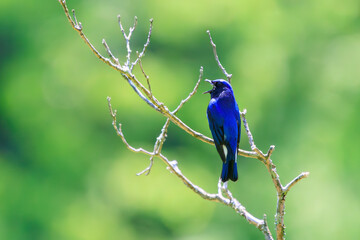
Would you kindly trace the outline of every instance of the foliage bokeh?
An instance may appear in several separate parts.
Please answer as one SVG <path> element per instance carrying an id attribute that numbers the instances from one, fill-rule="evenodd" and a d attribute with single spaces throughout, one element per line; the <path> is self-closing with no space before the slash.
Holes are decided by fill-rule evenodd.
<path id="1" fill-rule="evenodd" d="M 132 50 L 140 49 L 145 42 L 150 18 L 154 18 L 153 40 L 143 60 L 144 69 L 150 77 L 153 93 L 172 109 L 191 91 L 197 79 L 200 66 L 204 66 L 204 76 L 209 79 L 224 78 L 215 62 L 206 31 L 211 30 L 222 63 L 233 76 L 232 83 L 240 109 L 247 108 L 247 117 L 258 147 L 266 152 L 270 144 L 277 145 L 273 158 L 284 185 L 302 171 L 310 171 L 311 176 L 294 187 L 287 197 L 285 221 L 288 239 L 357 239 L 360 235 L 359 158 L 357 152 L 360 141 L 360 67 L 360 2 L 355 0 L 285 1 L 234 1 L 142 1 L 138 0 L 108 1 L 68 1 L 69 8 L 75 8 L 86 33 L 95 46 L 103 51 L 101 41 L 104 37 L 115 54 L 124 60 L 125 46 L 117 25 L 116 15 L 121 14 L 125 26 L 132 26 L 134 15 L 138 16 L 138 25 L 132 39 Z M 117 72 L 100 62 L 91 52 L 68 23 L 58 1 L 44 1 L 40 4 L 4 0 L 0 5 L 0 239 L 240 239 L 261 239 L 261 233 L 228 208 L 202 199 L 190 191 L 156 159 L 150 176 L 135 176 L 149 164 L 147 158 L 128 151 L 113 131 L 105 97 L 111 96 L 128 141 L 133 145 L 151 149 L 165 119 L 142 102 Z M 172 124 L 163 151 L 171 159 L 176 159 L 185 175 L 208 191 L 215 192 L 221 164 L 214 147 L 194 139 Z M 267 213 L 271 231 L 276 203 L 275 191 L 266 170 L 258 160 L 239 157 L 239 181 L 229 186 L 236 197 L 258 218 Z M 194 129 L 210 136 L 205 113 L 209 97 L 198 93 L 182 109 L 179 116 Z M 249 149 L 244 131 L 240 148 Z M 201 82 L 199 93 L 210 87 Z"/>

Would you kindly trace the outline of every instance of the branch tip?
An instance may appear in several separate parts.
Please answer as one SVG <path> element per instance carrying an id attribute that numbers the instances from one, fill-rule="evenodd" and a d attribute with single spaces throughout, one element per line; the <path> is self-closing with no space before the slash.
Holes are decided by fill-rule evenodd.
<path id="1" fill-rule="evenodd" d="M 308 177 L 310 173 L 308 172 L 303 172 L 301 173 L 290 182 L 283 188 L 283 194 L 286 195 L 290 190 L 293 186 L 301 180 Z"/>
<path id="2" fill-rule="evenodd" d="M 177 108 L 174 111 L 170 112 L 175 115 L 182 107 L 187 101 L 189 101 L 192 96 L 196 93 L 201 81 L 203 77 L 203 68 L 201 65 L 199 73 L 200 72 L 198 80 L 193 90 L 188 96 L 188 97 L 181 101 Z"/>
<path id="3" fill-rule="evenodd" d="M 221 63 L 218 56 L 216 48 L 216 44 L 214 43 L 212 38 L 211 35 L 210 30 L 205 31 L 208 33 L 210 39 L 210 43 L 213 49 L 214 56 L 217 63 L 219 67 L 222 71 L 223 73 L 226 77 L 229 83 L 230 83 L 232 75 L 233 74 L 229 74 L 225 69 Z"/>
<path id="4" fill-rule="evenodd" d="M 266 155 L 266 160 L 268 160 L 272 154 L 275 149 L 275 145 L 271 145 Z"/>
<path id="5" fill-rule="evenodd" d="M 135 30 L 137 23 L 137 19 L 138 21 L 137 16 L 135 16 L 134 19 L 134 24 L 132 30 L 132 31 Z M 131 32 L 131 29 L 130 30 Z"/>

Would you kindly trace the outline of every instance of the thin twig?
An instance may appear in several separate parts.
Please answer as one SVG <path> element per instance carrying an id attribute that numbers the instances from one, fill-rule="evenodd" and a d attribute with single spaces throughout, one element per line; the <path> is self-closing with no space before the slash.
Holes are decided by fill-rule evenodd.
<path id="1" fill-rule="evenodd" d="M 159 107 L 156 106 L 156 105 L 143 95 L 135 85 L 127 75 L 123 75 L 126 80 L 127 78 L 127 80 L 129 84 L 134 90 L 142 100 L 144 100 L 146 103 L 157 111 L 160 111 Z"/>
<path id="2" fill-rule="evenodd" d="M 197 82 L 192 92 L 190 92 L 190 94 L 185 99 L 181 101 L 177 108 L 171 113 L 175 115 L 176 115 L 176 114 L 182 107 L 187 101 L 189 101 L 192 96 L 196 93 L 200 83 L 203 77 L 203 68 L 201 65 L 200 70 L 200 74 Z"/>
<path id="3" fill-rule="evenodd" d="M 269 148 L 269 149 L 266 155 L 266 160 L 268 160 L 271 156 L 275 148 L 274 144 L 273 146 L 272 144 Z"/>
<path id="4" fill-rule="evenodd" d="M 115 57 L 112 53 L 105 40 L 104 38 L 102 41 L 102 42 L 108 54 L 113 61 L 116 65 L 120 66 L 120 64 L 118 58 Z"/>
<path id="5" fill-rule="evenodd" d="M 218 64 L 218 65 L 226 77 L 229 83 L 231 82 L 231 80 L 232 74 L 227 73 L 227 72 L 221 63 L 218 56 L 215 43 L 214 43 L 212 38 L 211 35 L 210 30 L 207 30 L 208 35 L 209 35 L 211 46 L 212 46 L 215 59 Z"/>
<path id="6" fill-rule="evenodd" d="M 150 21 L 150 25 L 148 34 L 146 42 L 143 47 L 143 50 L 139 53 L 137 58 L 131 65 L 130 69 L 132 72 L 133 67 L 137 64 L 138 60 L 139 62 L 143 56 L 144 56 L 148 46 L 150 44 L 150 40 L 152 32 L 153 22 L 153 18 L 152 18 L 148 21 Z"/>
<path id="7" fill-rule="evenodd" d="M 284 187 L 284 194 L 287 194 L 294 185 L 304 178 L 308 177 L 310 173 L 308 172 L 303 172 L 300 174 L 290 182 Z"/>
<path id="8" fill-rule="evenodd" d="M 74 9 L 72 10 L 73 16 L 74 22 L 73 20 L 74 26 L 75 28 L 81 31 L 82 29 L 82 27 L 81 22 L 78 22 L 75 14 L 75 10 Z"/>
<path id="9" fill-rule="evenodd" d="M 149 77 L 145 72 L 142 65 L 141 59 L 138 52 L 136 52 L 136 53 L 138 57 L 137 59 L 141 70 L 143 74 L 147 81 L 148 88 L 152 98 L 153 95 L 152 94 L 151 87 L 149 79 Z"/>
<path id="10" fill-rule="evenodd" d="M 149 160 L 150 162 L 149 166 L 140 172 L 135 175 L 139 176 L 143 174 L 147 175 L 145 176 L 149 175 L 150 172 L 153 165 L 153 163 L 154 155 L 151 155 Z"/>
<path id="11" fill-rule="evenodd" d="M 240 116 L 241 116 L 244 127 L 246 131 L 248 137 L 249 143 L 250 146 L 253 151 L 256 149 L 256 145 L 254 143 L 253 137 L 250 131 L 247 121 L 245 117 L 245 115 L 247 112 L 246 108 L 245 110 L 244 108 L 243 112 L 240 112 Z"/>
<path id="12" fill-rule="evenodd" d="M 83 28 L 80 22 L 78 22 L 75 14 L 75 10 L 73 10 L 72 9 L 74 21 L 71 17 L 65 0 L 59 0 L 59 1 L 63 8 L 66 16 L 73 28 L 74 29 L 80 34 L 80 36 L 84 41 L 90 48 L 96 56 L 108 65 L 117 70 L 121 72 L 123 70 L 121 67 L 117 66 L 111 62 L 108 58 L 103 57 L 96 49 L 87 38 L 82 31 L 84 29 Z"/>
<path id="13" fill-rule="evenodd" d="M 162 148 L 167 136 L 167 130 L 170 124 L 170 120 L 168 119 L 167 119 L 162 129 L 160 134 L 157 139 L 154 145 L 153 153 L 151 157 L 150 158 L 150 165 L 144 170 L 137 174 L 138 176 L 145 173 L 145 175 L 148 175 L 150 172 L 153 164 L 153 160 L 155 156 L 159 155 L 161 152 Z"/>
<path id="14" fill-rule="evenodd" d="M 130 46 L 130 42 L 132 34 L 136 27 L 137 23 L 137 18 L 135 15 L 134 20 L 134 26 L 129 28 L 129 32 L 130 33 L 126 34 L 122 24 L 121 21 L 121 17 L 122 16 L 118 15 L 118 22 L 120 29 L 123 34 L 123 36 L 126 42 L 127 54 L 126 59 L 125 66 L 128 70 L 131 66 L 130 67 L 131 55 L 131 51 L 132 53 Z"/>
<path id="15" fill-rule="evenodd" d="M 153 154 L 143 149 L 144 148 L 135 148 L 129 145 L 126 140 L 124 136 L 121 128 L 121 124 L 120 123 L 117 127 L 116 116 L 116 111 L 113 111 L 111 104 L 111 98 L 109 97 L 107 97 L 108 104 L 109 108 L 110 114 L 111 115 L 113 119 L 112 124 L 118 136 L 122 137 L 121 138 L 124 143 L 128 148 L 130 150 L 137 153 L 143 153 L 149 155 Z"/>
<path id="16" fill-rule="evenodd" d="M 264 224 L 263 226 L 264 230 L 263 231 L 265 236 L 265 240 L 273 240 L 273 238 L 271 234 L 266 234 L 264 233 L 269 233 L 270 231 L 268 227 L 267 221 L 267 217 L 265 213 L 263 217 Z"/>

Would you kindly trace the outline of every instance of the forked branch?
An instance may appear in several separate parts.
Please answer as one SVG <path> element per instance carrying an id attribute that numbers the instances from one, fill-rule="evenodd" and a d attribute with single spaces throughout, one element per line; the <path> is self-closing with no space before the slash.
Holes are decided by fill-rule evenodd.
<path id="1" fill-rule="evenodd" d="M 285 231 L 284 221 L 285 209 L 285 198 L 291 187 L 292 187 L 298 182 L 302 179 L 307 177 L 309 174 L 309 172 L 303 172 L 288 184 L 284 188 L 281 183 L 280 178 L 277 172 L 275 164 L 272 161 L 270 157 L 275 147 L 274 145 L 271 145 L 267 153 L 268 154 L 263 154 L 262 151 L 257 148 L 254 142 L 254 139 L 252 135 L 245 116 L 246 112 L 245 108 L 240 114 L 249 140 L 249 144 L 252 150 L 258 154 L 258 159 L 262 161 L 262 162 L 266 167 L 272 179 L 274 185 L 277 192 L 277 208 L 275 218 L 276 231 L 277 239 L 284 239 Z"/>
<path id="2" fill-rule="evenodd" d="M 152 20 L 151 22 L 147 41 L 143 49 L 144 54 L 140 53 L 138 58 L 131 64 L 132 67 L 128 68 L 125 67 L 120 64 L 116 64 L 112 62 L 113 59 L 106 58 L 94 47 L 84 33 L 81 23 L 78 23 L 74 11 L 74 21 L 71 17 L 65 0 L 59 0 L 59 1 L 63 8 L 66 16 L 70 23 L 73 28 L 78 32 L 80 36 L 97 57 L 102 61 L 120 73 L 123 77 L 129 84 L 140 98 L 151 107 L 162 114 L 164 117 L 168 118 L 176 125 L 195 138 L 207 143 L 214 145 L 214 143 L 212 139 L 194 130 L 187 125 L 185 123 L 169 110 L 169 108 L 162 103 L 152 94 L 150 90 L 145 87 L 136 77 L 132 72 L 133 67 L 139 62 L 142 57 L 145 53 L 147 46 L 145 46 L 150 40 L 152 25 Z M 240 149 L 238 151 L 239 155 L 253 158 L 257 158 L 257 153 Z M 108 53 L 108 47 L 105 47 L 105 48 Z"/>
<path id="3" fill-rule="evenodd" d="M 142 148 L 135 148 L 130 145 L 127 141 L 122 131 L 121 124 L 117 125 L 116 115 L 116 111 L 112 109 L 110 96 L 107 98 L 108 102 L 109 110 L 113 120 L 112 124 L 114 128 L 117 133 L 121 138 L 123 142 L 129 150 L 138 153 L 142 153 L 146 155 L 150 156 L 151 162 L 148 168 L 139 173 L 138 175 L 145 173 L 149 174 L 152 164 L 152 159 L 156 157 L 160 158 L 167 166 L 168 170 L 173 173 L 182 180 L 184 184 L 194 192 L 204 199 L 211 201 L 218 202 L 230 207 L 243 217 L 251 224 L 257 227 L 261 231 L 263 232 L 267 239 L 273 239 L 267 224 L 266 217 L 265 215 L 263 219 L 258 219 L 248 212 L 246 209 L 237 199 L 233 198 L 231 193 L 228 189 L 223 187 L 221 183 L 221 179 L 219 179 L 218 186 L 218 194 L 212 194 L 205 191 L 205 190 L 191 182 L 188 178 L 185 177 L 180 169 L 176 160 L 169 161 L 167 157 L 161 153 L 162 146 L 166 139 L 166 135 L 167 129 L 170 123 L 169 119 L 167 119 L 162 129 L 160 134 L 156 140 L 154 146 L 154 148 L 152 152 L 146 150 Z M 222 195 L 223 190 L 228 197 L 227 198 Z"/>
<path id="4" fill-rule="evenodd" d="M 74 17 L 71 17 L 65 0 L 59 0 L 64 10 L 66 16 L 74 30 L 78 32 L 80 36 L 98 58 L 121 74 L 141 99 L 151 107 L 163 115 L 166 119 L 165 123 L 157 139 L 151 152 L 142 148 L 134 148 L 127 142 L 122 131 L 121 124 L 117 125 L 116 114 L 111 105 L 110 98 L 107 99 L 114 129 L 128 149 L 134 152 L 141 153 L 149 156 L 150 160 L 149 166 L 142 171 L 137 175 L 149 174 L 153 165 L 155 157 L 159 158 L 167 165 L 168 169 L 184 182 L 187 187 L 203 198 L 207 200 L 218 202 L 230 207 L 243 217 L 251 224 L 257 227 L 264 235 L 266 239 L 273 239 L 267 224 L 266 215 L 261 220 L 248 213 L 245 208 L 232 194 L 227 188 L 227 184 L 221 185 L 221 180 L 219 180 L 217 194 L 208 193 L 203 189 L 193 183 L 183 175 L 178 166 L 177 160 L 170 161 L 161 153 L 163 145 L 166 139 L 168 128 L 171 122 L 179 127 L 192 136 L 206 143 L 214 144 L 212 139 L 192 129 L 176 116 L 178 112 L 191 98 L 196 92 L 203 77 L 203 69 L 201 66 L 199 78 L 194 88 L 186 98 L 180 101 L 179 105 L 172 111 L 152 94 L 149 77 L 144 71 L 141 60 L 145 53 L 149 45 L 152 32 L 153 20 L 150 18 L 150 25 L 148 35 L 145 43 L 140 53 L 136 51 L 137 57 L 133 62 L 131 59 L 131 51 L 130 41 L 137 24 L 137 18 L 135 17 L 133 26 L 126 32 L 122 24 L 120 16 L 118 16 L 118 20 L 119 26 L 126 44 L 127 53 L 125 62 L 121 64 L 118 58 L 113 55 L 104 38 L 102 42 L 109 57 L 109 58 L 104 57 L 91 43 L 83 32 L 83 25 L 77 20 L 74 9 L 72 12 Z M 238 151 L 239 155 L 260 160 L 265 166 L 270 175 L 277 192 L 277 209 L 275 217 L 277 239 L 284 239 L 285 230 L 284 221 L 285 197 L 291 188 L 302 179 L 308 176 L 309 172 L 304 172 L 296 177 L 284 187 L 281 182 L 275 166 L 271 159 L 271 155 L 274 150 L 274 145 L 270 146 L 266 154 L 259 150 L 256 146 L 247 121 L 245 117 L 246 109 L 240 113 L 249 141 L 251 151 L 239 149 Z M 211 36 L 210 31 L 207 31 L 213 51 L 216 62 L 230 83 L 232 75 L 227 72 L 220 61 L 216 50 L 216 46 Z M 146 88 L 133 73 L 133 69 L 138 64 L 146 80 L 147 86 Z"/>

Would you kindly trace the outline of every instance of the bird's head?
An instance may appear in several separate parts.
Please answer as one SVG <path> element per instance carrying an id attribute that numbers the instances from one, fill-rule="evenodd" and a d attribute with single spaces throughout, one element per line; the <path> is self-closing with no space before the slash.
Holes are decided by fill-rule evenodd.
<path id="1" fill-rule="evenodd" d="M 212 86 L 213 88 L 203 93 L 203 94 L 210 93 L 212 98 L 220 95 L 221 93 L 226 92 L 231 92 L 232 94 L 232 88 L 230 84 L 230 83 L 225 80 L 221 79 L 213 80 L 205 79 L 205 81 L 209 82 Z"/>

